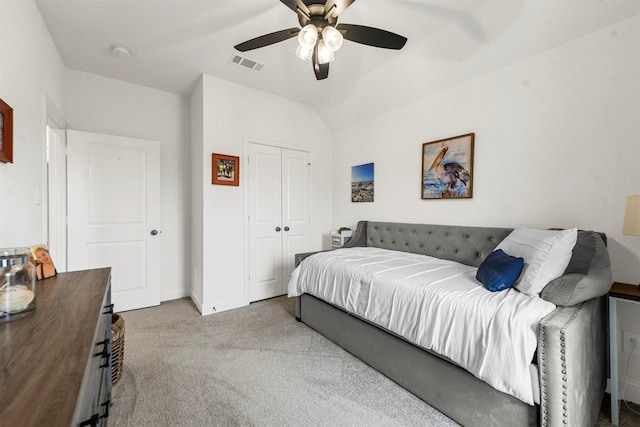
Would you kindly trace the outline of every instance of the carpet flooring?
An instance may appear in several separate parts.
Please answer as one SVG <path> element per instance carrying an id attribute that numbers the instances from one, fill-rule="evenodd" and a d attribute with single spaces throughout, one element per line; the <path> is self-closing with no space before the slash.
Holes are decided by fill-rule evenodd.
<path id="1" fill-rule="evenodd" d="M 215 315 L 202 317 L 188 298 L 164 303 L 157 307 L 120 313 L 125 321 L 125 343 L 123 372 L 120 381 L 113 388 L 113 403 L 109 420 L 110 426 L 442 426 L 458 426 L 456 423 L 303 324 L 295 321 L 293 300 L 279 297 Z M 621 405 L 621 426 L 640 426 L 640 418 Z M 610 425 L 608 404 L 605 400 L 598 423 L 599 427 Z"/>

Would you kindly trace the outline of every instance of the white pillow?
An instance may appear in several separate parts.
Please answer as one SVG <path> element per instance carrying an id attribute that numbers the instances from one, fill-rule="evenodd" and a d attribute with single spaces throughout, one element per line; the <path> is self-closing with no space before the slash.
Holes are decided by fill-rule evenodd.
<path id="1" fill-rule="evenodd" d="M 538 296 L 545 286 L 552 280 L 562 275 L 568 265 L 572 255 L 572 250 L 576 243 L 577 237 L 577 228 L 562 230 L 548 230 L 520 227 L 513 230 L 496 248 L 502 250 L 509 255 L 524 258 L 524 267 L 520 277 L 514 286 L 523 293 L 534 296 Z"/>

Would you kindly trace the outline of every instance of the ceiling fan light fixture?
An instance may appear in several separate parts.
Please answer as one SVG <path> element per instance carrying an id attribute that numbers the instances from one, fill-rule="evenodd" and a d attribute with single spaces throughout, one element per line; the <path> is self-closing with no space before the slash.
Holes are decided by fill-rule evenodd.
<path id="1" fill-rule="evenodd" d="M 322 31 L 322 38 L 324 41 L 325 46 L 333 52 L 335 52 L 340 49 L 343 44 L 344 39 L 341 33 L 334 27 L 327 25 Z"/>
<path id="2" fill-rule="evenodd" d="M 298 41 L 300 46 L 312 49 L 316 43 L 318 38 L 318 30 L 316 26 L 312 24 L 308 24 L 299 31 L 298 37 Z"/>
<path id="3" fill-rule="evenodd" d="M 335 60 L 335 57 L 333 51 L 327 47 L 322 39 L 318 41 L 317 48 L 317 60 L 318 64 L 326 64 L 331 62 Z"/>
<path id="4" fill-rule="evenodd" d="M 301 45 L 298 45 L 298 46 L 295 53 L 299 58 L 306 62 L 310 62 L 312 58 L 313 52 L 313 47 L 309 48 Z"/>

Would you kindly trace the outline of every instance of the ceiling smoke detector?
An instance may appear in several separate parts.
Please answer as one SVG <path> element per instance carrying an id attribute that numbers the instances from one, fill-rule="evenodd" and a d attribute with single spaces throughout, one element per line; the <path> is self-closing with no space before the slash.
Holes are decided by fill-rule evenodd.
<path id="1" fill-rule="evenodd" d="M 131 56 L 131 52 L 130 51 L 127 47 L 121 45 L 115 44 L 111 46 L 111 53 L 115 56 L 126 57 Z"/>

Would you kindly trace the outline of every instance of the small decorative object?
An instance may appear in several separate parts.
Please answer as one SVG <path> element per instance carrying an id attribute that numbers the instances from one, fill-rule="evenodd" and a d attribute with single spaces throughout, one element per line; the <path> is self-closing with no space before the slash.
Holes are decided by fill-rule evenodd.
<path id="1" fill-rule="evenodd" d="M 31 252 L 31 262 L 35 265 L 36 277 L 37 281 L 56 276 L 57 272 L 55 265 L 45 244 L 30 246 Z"/>
<path id="2" fill-rule="evenodd" d="M 239 184 L 239 157 L 214 153 L 212 155 L 212 184 L 238 186 Z"/>
<path id="3" fill-rule="evenodd" d="M 374 163 L 369 163 L 352 167 L 351 202 L 374 202 Z"/>
<path id="4" fill-rule="evenodd" d="M 473 167 L 474 133 L 467 134 L 422 144 L 422 162 L 421 195 L 422 199 L 472 198 Z"/>
<path id="5" fill-rule="evenodd" d="M 11 248 L 7 249 L 0 249 L 0 324 L 23 317 L 36 307 L 36 303 L 35 270 L 33 265 L 30 261 L 30 248 Z"/>
<path id="6" fill-rule="evenodd" d="M 0 162 L 9 163 L 13 163 L 13 109 L 0 98 Z"/>

